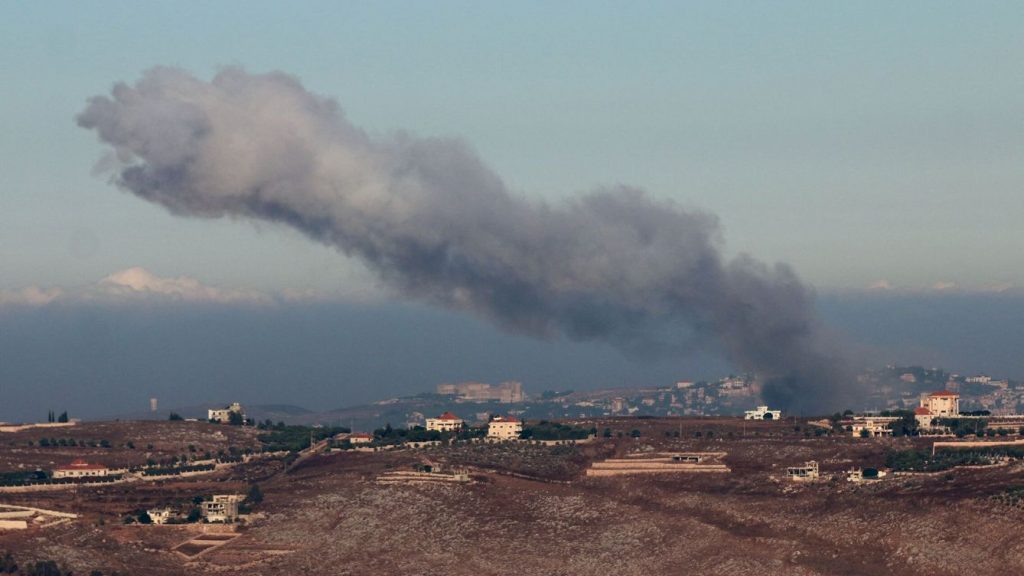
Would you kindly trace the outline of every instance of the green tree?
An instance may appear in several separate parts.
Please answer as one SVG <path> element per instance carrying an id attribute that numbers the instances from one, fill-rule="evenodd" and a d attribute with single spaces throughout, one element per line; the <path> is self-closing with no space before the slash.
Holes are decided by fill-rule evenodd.
<path id="1" fill-rule="evenodd" d="M 137 519 L 138 523 L 143 524 L 151 524 L 152 520 L 147 511 L 142 510 L 137 514 Z"/>
<path id="2" fill-rule="evenodd" d="M 169 415 L 169 421 L 180 421 L 184 420 L 182 416 L 175 412 L 171 412 Z"/>
<path id="3" fill-rule="evenodd" d="M 67 423 L 69 420 L 67 411 L 63 411 L 59 416 L 57 421 L 61 423 Z"/>
<path id="4" fill-rule="evenodd" d="M 243 416 L 239 413 L 234 411 L 229 412 L 229 424 L 235 426 L 240 426 L 244 424 L 244 420 Z"/>

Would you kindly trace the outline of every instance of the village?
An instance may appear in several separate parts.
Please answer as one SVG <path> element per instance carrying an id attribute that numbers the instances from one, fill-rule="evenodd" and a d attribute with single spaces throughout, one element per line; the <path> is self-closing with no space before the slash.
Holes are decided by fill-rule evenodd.
<path id="1" fill-rule="evenodd" d="M 238 402 L 209 410 L 205 420 L 176 417 L 163 422 L 49 422 L 0 427 L 0 547 L 37 557 L 30 543 L 89 533 L 140 544 L 123 548 L 122 557 L 80 553 L 110 571 L 148 557 L 156 575 L 182 569 L 232 571 L 242 564 L 275 574 L 295 558 L 314 563 L 302 538 L 288 536 L 300 522 L 310 522 L 314 507 L 327 505 L 340 523 L 351 514 L 364 518 L 371 509 L 388 517 L 386 498 L 437 503 L 460 517 L 477 518 L 459 499 L 517 498 L 529 492 L 574 494 L 602 507 L 623 505 L 605 492 L 612 487 L 647 491 L 652 501 L 690 494 L 715 507 L 727 505 L 736 496 L 716 495 L 721 488 L 758 495 L 758 501 L 795 498 L 813 503 L 827 497 L 853 503 L 878 497 L 897 497 L 911 507 L 914 496 L 955 482 L 972 486 L 952 501 L 1019 502 L 1012 484 L 1024 468 L 1023 420 L 1016 416 L 961 412 L 958 393 L 943 390 L 922 394 L 914 411 L 832 415 L 822 419 L 794 417 L 764 404 L 746 411 L 743 417 L 660 418 L 619 416 L 534 421 L 512 413 L 492 413 L 465 418 L 451 410 L 425 418 L 422 425 L 365 430 L 252 421 Z M 333 494 L 359 495 L 352 509 Z M 355 531 L 377 526 L 375 519 Z"/>

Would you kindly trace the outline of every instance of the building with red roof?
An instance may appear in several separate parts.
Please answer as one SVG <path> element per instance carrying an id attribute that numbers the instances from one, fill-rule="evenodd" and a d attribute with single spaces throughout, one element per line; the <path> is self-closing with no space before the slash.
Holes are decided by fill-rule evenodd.
<path id="1" fill-rule="evenodd" d="M 946 390 L 942 390 L 923 395 L 920 401 L 920 406 L 914 410 L 915 418 L 920 428 L 928 428 L 932 427 L 934 419 L 939 418 L 954 418 L 959 416 L 959 394 Z"/>
<path id="2" fill-rule="evenodd" d="M 109 474 L 109 470 L 105 465 L 93 463 L 89 463 L 82 459 L 75 459 L 68 465 L 63 467 L 57 468 L 52 472 L 55 479 L 66 478 L 98 477 L 104 477 Z"/>
<path id="3" fill-rule="evenodd" d="M 427 431 L 434 430 L 441 432 L 451 432 L 461 430 L 465 424 L 463 420 L 449 411 L 446 411 L 437 418 L 430 418 L 426 419 L 426 427 Z"/>

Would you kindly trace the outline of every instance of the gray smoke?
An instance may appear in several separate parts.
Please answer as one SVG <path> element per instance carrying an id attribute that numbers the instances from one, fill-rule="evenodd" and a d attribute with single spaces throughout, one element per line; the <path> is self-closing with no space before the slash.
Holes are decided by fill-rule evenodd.
<path id="1" fill-rule="evenodd" d="M 607 341 L 628 352 L 677 351 L 714 342 L 741 368 L 756 373 L 764 384 L 765 400 L 803 411 L 838 407 L 849 384 L 838 370 L 841 361 L 823 344 L 812 291 L 786 265 L 767 266 L 745 255 L 726 262 L 720 253 L 720 228 L 714 215 L 685 211 L 670 201 L 652 199 L 638 188 L 605 188 L 556 204 L 530 200 L 514 193 L 462 141 L 397 135 L 374 138 L 349 122 L 335 101 L 307 92 L 297 79 L 281 73 L 251 74 L 237 68 L 224 69 L 209 83 L 178 69 L 154 68 L 133 86 L 117 83 L 110 96 L 95 96 L 76 120 L 114 149 L 107 161 L 117 185 L 176 214 L 211 218 L 229 216 L 285 223 L 366 263 L 385 284 L 404 297 L 479 315 L 507 330 L 543 337 L 564 335 L 574 339 Z"/>

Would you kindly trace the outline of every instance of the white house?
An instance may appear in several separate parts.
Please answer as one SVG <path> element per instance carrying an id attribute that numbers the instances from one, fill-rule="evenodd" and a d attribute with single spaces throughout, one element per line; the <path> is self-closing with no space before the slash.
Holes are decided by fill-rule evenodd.
<path id="1" fill-rule="evenodd" d="M 782 418 L 782 414 L 781 410 L 770 410 L 766 405 L 758 406 L 755 410 L 745 411 L 744 419 L 749 420 L 779 420 Z"/>
<path id="2" fill-rule="evenodd" d="M 464 421 L 460 418 L 450 412 L 447 411 L 437 418 L 428 418 L 426 421 L 426 427 L 427 431 L 434 430 L 442 432 L 460 431 L 464 426 Z"/>
<path id="3" fill-rule="evenodd" d="M 959 416 L 959 394 L 944 390 L 924 395 L 920 400 L 920 406 L 914 410 L 916 420 L 920 428 L 931 428 L 935 418 L 954 418 Z"/>
<path id="4" fill-rule="evenodd" d="M 81 459 L 75 459 L 69 465 L 55 469 L 52 477 L 56 479 L 67 478 L 100 477 L 104 477 L 109 474 L 109 470 L 106 466 L 99 464 L 89 463 Z"/>
<path id="5" fill-rule="evenodd" d="M 220 423 L 229 423 L 231 418 L 232 413 L 238 414 L 244 422 L 246 416 L 241 405 L 236 401 L 229 406 L 222 409 L 212 409 L 208 410 L 208 420 Z"/>
<path id="6" fill-rule="evenodd" d="M 523 428 L 522 422 L 513 416 L 497 416 L 489 422 L 488 426 L 487 437 L 493 439 L 506 440 L 519 438 Z"/>

